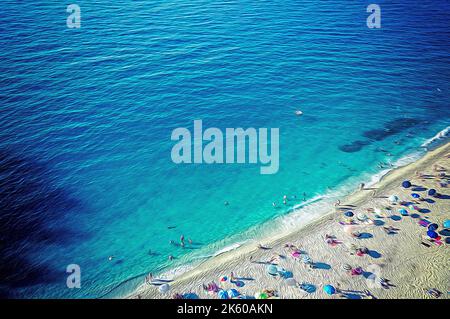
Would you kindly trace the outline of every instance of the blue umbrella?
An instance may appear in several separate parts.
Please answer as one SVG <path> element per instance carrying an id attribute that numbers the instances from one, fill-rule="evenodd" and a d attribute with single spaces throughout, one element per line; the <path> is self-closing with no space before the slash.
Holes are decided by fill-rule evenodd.
<path id="1" fill-rule="evenodd" d="M 324 286 L 323 290 L 329 295 L 333 295 L 336 291 L 336 289 L 331 285 L 328 285 Z"/>
<path id="2" fill-rule="evenodd" d="M 229 299 L 228 293 L 224 290 L 220 290 L 218 293 L 218 297 L 221 299 Z"/>
<path id="3" fill-rule="evenodd" d="M 402 182 L 402 186 L 405 188 L 407 188 L 411 187 L 411 182 L 407 180 L 406 180 Z"/>
<path id="4" fill-rule="evenodd" d="M 432 225 L 431 223 L 428 227 L 428 230 L 434 231 L 438 229 L 439 225 L 438 227 L 438 224 L 434 223 Z"/>
<path id="5" fill-rule="evenodd" d="M 428 236 L 433 239 L 438 237 L 438 235 L 435 231 L 431 230 L 428 230 L 427 233 Z"/>
<path id="6" fill-rule="evenodd" d="M 267 272 L 271 275 L 277 275 L 278 273 L 278 269 L 275 265 L 271 265 L 267 267 Z"/>
<path id="7" fill-rule="evenodd" d="M 434 189 L 429 189 L 428 194 L 430 196 L 434 196 L 436 194 L 436 190 Z"/>
<path id="8" fill-rule="evenodd" d="M 308 293 L 312 293 L 315 292 L 316 288 L 314 285 L 306 283 L 302 283 L 301 285 L 300 283 L 300 289 L 301 289 Z"/>
<path id="9" fill-rule="evenodd" d="M 414 198 L 420 198 L 420 195 L 416 193 L 413 193 L 410 195 Z"/>
<path id="10" fill-rule="evenodd" d="M 450 220 L 446 220 L 445 222 L 444 220 L 443 227 L 446 228 L 450 228 Z"/>
<path id="11" fill-rule="evenodd" d="M 348 211 L 343 214 L 348 217 L 353 217 L 354 216 L 353 212 L 349 211 Z"/>
<path id="12" fill-rule="evenodd" d="M 229 298 L 234 298 L 239 296 L 241 294 L 235 289 L 229 289 L 227 292 Z"/>
<path id="13" fill-rule="evenodd" d="M 399 209 L 399 213 L 403 216 L 407 216 L 408 215 L 408 211 L 407 210 L 402 208 L 403 209 Z"/>

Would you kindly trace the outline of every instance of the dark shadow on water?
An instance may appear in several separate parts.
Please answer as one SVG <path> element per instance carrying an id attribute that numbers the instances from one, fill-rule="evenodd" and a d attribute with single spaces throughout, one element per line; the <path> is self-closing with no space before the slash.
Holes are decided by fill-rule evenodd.
<path id="1" fill-rule="evenodd" d="M 339 146 L 339 149 L 344 152 L 348 153 L 352 153 L 360 151 L 363 147 L 370 144 L 370 142 L 369 141 L 365 141 L 357 140 L 358 141 L 354 141 L 351 143 Z"/>
<path id="2" fill-rule="evenodd" d="M 29 261 L 28 253 L 33 252 L 41 246 L 50 244 L 55 245 L 69 244 L 75 239 L 88 235 L 76 233 L 66 228 L 56 227 L 58 218 L 70 213 L 75 208 L 80 208 L 79 202 L 70 196 L 67 191 L 57 187 L 52 179 L 50 170 L 45 164 L 37 162 L 31 159 L 18 156 L 6 150 L 0 150 L 0 235 L 2 243 L 0 250 L 0 276 L 2 285 L 11 288 L 32 286 L 38 284 L 60 281 L 64 282 L 66 275 L 64 267 L 59 271 L 52 270 L 46 264 Z M 14 296 L 14 291 L 10 295 Z"/>

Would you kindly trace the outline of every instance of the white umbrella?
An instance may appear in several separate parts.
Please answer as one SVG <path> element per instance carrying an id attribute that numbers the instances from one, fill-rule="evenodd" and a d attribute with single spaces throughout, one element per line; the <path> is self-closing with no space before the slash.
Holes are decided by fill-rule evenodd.
<path id="1" fill-rule="evenodd" d="M 394 203 L 398 202 L 399 198 L 395 195 L 391 195 L 389 198 L 389 201 L 393 203 Z"/>
<path id="2" fill-rule="evenodd" d="M 289 278 L 285 280 L 286 284 L 291 287 L 293 287 L 297 285 L 297 283 L 295 279 L 293 278 Z"/>
<path id="3" fill-rule="evenodd" d="M 168 292 L 170 289 L 170 288 L 169 284 L 164 284 L 159 287 L 159 291 L 164 294 Z"/>

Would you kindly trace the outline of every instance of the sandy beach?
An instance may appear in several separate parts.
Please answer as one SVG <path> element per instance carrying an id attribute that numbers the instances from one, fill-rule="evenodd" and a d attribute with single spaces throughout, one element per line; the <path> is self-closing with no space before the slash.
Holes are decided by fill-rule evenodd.
<path id="1" fill-rule="evenodd" d="M 253 298 L 265 289 L 275 292 L 273 298 L 347 298 L 351 299 L 372 298 L 449 298 L 450 282 L 450 230 L 443 229 L 443 221 L 450 219 L 450 187 L 442 183 L 449 178 L 450 164 L 450 142 L 426 154 L 415 162 L 391 171 L 373 186 L 361 189 L 341 200 L 340 205 L 323 217 L 300 229 L 293 229 L 288 233 L 249 244 L 205 261 L 197 267 L 175 278 L 154 278 L 151 284 L 144 284 L 128 298 L 173 298 L 174 294 L 188 298 L 218 298 L 218 294 L 206 291 L 203 286 L 213 282 L 223 290 L 236 289 L 245 298 Z M 429 222 L 440 226 L 436 231 L 440 236 L 440 240 L 432 240 L 427 235 Z M 163 294 L 159 289 L 162 282 L 157 279 L 170 280 L 170 292 Z M 331 285 L 338 291 L 330 296 L 323 289 L 325 285 Z M 407 188 L 401 187 L 404 180 L 409 180 L 413 186 Z M 434 188 L 439 195 L 432 196 L 427 193 Z M 353 217 L 344 216 L 347 211 L 354 213 Z M 412 198 L 412 193 L 420 194 L 420 198 Z M 275 266 L 278 273 L 269 273 Z M 227 276 L 227 281 L 220 281 L 222 276 Z M 392 195 L 398 196 L 398 201 L 393 200 Z"/>

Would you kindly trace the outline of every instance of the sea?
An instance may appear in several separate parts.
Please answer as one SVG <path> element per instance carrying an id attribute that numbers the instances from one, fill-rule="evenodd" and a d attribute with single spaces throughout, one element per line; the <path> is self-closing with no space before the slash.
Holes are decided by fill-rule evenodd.
<path id="1" fill-rule="evenodd" d="M 20 1 L 3 0 L 0 12 L 0 298 L 121 298 L 142 284 L 147 273 L 170 278 L 207 259 L 281 230 L 287 230 L 322 216 L 337 199 L 355 190 L 361 182 L 371 184 L 391 169 L 416 160 L 450 134 L 450 1 L 253 0 L 162 0 L 72 0 L 80 9 L 80 28 L 67 27 L 67 3 L 55 0 Z M 203 128 L 279 128 L 279 172 L 263 175 L 258 164 L 175 164 L 171 157 L 173 129 L 184 128 L 192 131 L 194 120 L 202 120 Z M 381 29 L 367 27 L 367 6 L 375 1 L 381 9 Z M 80 268 L 80 288 L 68 288 L 70 264 Z M 186 238 L 185 248 L 179 245 L 181 235 Z"/>

